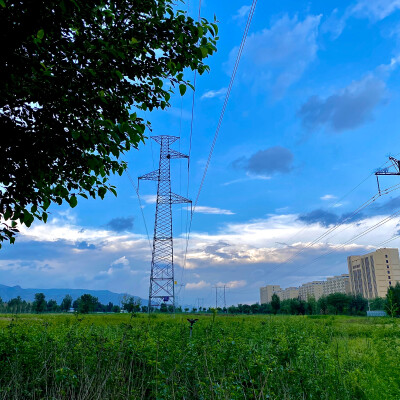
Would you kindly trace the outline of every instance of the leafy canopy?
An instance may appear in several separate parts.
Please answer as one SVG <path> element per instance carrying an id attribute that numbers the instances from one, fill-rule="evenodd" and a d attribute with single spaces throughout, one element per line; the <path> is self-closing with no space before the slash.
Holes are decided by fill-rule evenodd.
<path id="1" fill-rule="evenodd" d="M 203 19 L 198 23 L 181 11 L 175 9 L 172 0 L 123 0 L 116 2 L 109 0 L 0 0 L 0 16 L 2 49 L 0 59 L 3 71 L 0 81 L 0 116 L 2 167 L 0 171 L 0 243 L 6 239 L 14 243 L 18 222 L 29 227 L 36 218 L 46 222 L 49 204 L 67 202 L 72 207 L 77 206 L 78 196 L 103 198 L 108 191 L 117 193 L 107 180 L 112 173 L 122 174 L 127 165 L 120 157 L 145 139 L 145 129 L 151 125 L 137 116 L 134 110 L 150 110 L 167 107 L 176 87 L 182 96 L 190 84 L 183 76 L 184 69 L 196 70 L 201 74 L 209 69 L 202 61 L 216 51 L 217 24 Z"/>

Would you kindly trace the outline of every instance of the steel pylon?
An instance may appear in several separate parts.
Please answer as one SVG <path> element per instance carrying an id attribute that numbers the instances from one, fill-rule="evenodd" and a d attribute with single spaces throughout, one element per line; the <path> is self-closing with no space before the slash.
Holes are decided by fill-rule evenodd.
<path id="1" fill-rule="evenodd" d="M 138 178 L 140 180 L 153 180 L 158 182 L 154 231 L 153 242 L 151 267 L 149 297 L 149 311 L 153 307 L 160 307 L 162 304 L 171 305 L 175 308 L 175 292 L 174 269 L 173 246 L 172 217 L 172 204 L 185 203 L 191 203 L 191 200 L 171 192 L 171 182 L 170 159 L 189 158 L 188 156 L 170 148 L 170 145 L 179 139 L 180 137 L 164 135 L 154 136 L 150 138 L 160 145 L 159 168 Z"/>

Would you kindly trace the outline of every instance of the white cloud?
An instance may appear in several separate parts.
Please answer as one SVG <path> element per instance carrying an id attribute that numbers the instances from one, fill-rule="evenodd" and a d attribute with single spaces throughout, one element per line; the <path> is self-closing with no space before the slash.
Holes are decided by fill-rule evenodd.
<path id="1" fill-rule="evenodd" d="M 236 214 L 231 211 L 226 209 L 222 209 L 213 207 L 203 206 L 198 206 L 195 208 L 195 212 L 198 213 L 207 214 L 226 215 L 233 215 Z"/>
<path id="2" fill-rule="evenodd" d="M 129 260 L 125 257 L 127 256 L 123 256 L 119 258 L 112 262 L 111 265 L 119 265 L 128 266 L 129 264 Z"/>
<path id="3" fill-rule="evenodd" d="M 340 17 L 338 9 L 334 9 L 332 13 L 327 20 L 323 23 L 321 28 L 323 32 L 330 32 L 334 40 L 339 37 L 345 28 L 348 20 L 351 18 L 367 18 L 372 22 L 378 22 L 384 19 L 393 13 L 400 9 L 400 0 L 359 0 L 348 7 Z"/>
<path id="4" fill-rule="evenodd" d="M 145 202 L 147 204 L 155 204 L 157 200 L 157 195 L 141 195 L 141 197 Z"/>
<path id="5" fill-rule="evenodd" d="M 295 264 L 331 251 L 335 254 L 358 252 L 371 249 L 398 231 L 397 225 L 398 221 L 394 219 L 381 227 L 354 241 L 350 240 L 368 227 L 372 226 L 381 220 L 383 216 L 373 216 L 351 223 L 344 224 L 336 230 L 334 235 L 330 236 L 310 247 L 311 242 L 322 234 L 328 229 L 319 223 L 306 224 L 298 220 L 298 214 L 291 214 L 287 215 L 272 215 L 265 219 L 236 224 L 228 224 L 219 233 L 212 235 L 207 234 L 193 233 L 188 256 L 187 269 L 206 268 L 230 268 L 234 265 L 239 266 L 247 266 L 253 264 L 280 265 L 293 256 Z M 350 242 L 342 246 L 346 241 Z"/>
<path id="6" fill-rule="evenodd" d="M 233 184 L 240 183 L 245 181 L 260 180 L 270 180 L 271 178 L 270 176 L 262 175 L 255 175 L 248 172 L 246 172 L 246 177 L 240 178 L 226 182 L 221 185 L 226 186 L 228 186 Z"/>
<path id="7" fill-rule="evenodd" d="M 285 15 L 270 27 L 254 33 L 248 37 L 242 58 L 244 62 L 242 79 L 253 83 L 255 87 L 270 90 L 275 98 L 281 98 L 288 87 L 300 79 L 306 69 L 316 58 L 318 48 L 317 39 L 318 27 L 320 23 L 321 15 L 309 15 L 303 20 L 298 20 L 297 16 L 291 18 Z M 228 65 L 232 68 L 239 48 L 235 47 L 230 54 Z"/>
<path id="8" fill-rule="evenodd" d="M 400 9 L 400 0 L 360 0 L 349 10 L 350 14 L 360 18 L 366 17 L 373 21 L 379 21 L 384 19 L 391 14 L 396 11 Z"/>
<path id="9" fill-rule="evenodd" d="M 251 8 L 251 6 L 243 5 L 242 7 L 238 9 L 237 13 L 233 16 L 233 19 L 241 20 L 242 19 L 247 16 L 247 15 Z"/>
<path id="10" fill-rule="evenodd" d="M 223 282 L 219 282 L 218 281 L 217 286 L 226 286 L 227 288 L 234 289 L 243 287 L 247 285 L 247 284 L 246 280 L 233 280 L 235 281 Z"/>
<path id="11" fill-rule="evenodd" d="M 210 283 L 208 283 L 203 280 L 200 281 L 196 283 L 187 283 L 185 286 L 186 289 L 191 290 L 197 290 L 206 288 L 211 286 Z"/>
<path id="12" fill-rule="evenodd" d="M 225 96 L 227 89 L 225 87 L 218 90 L 210 90 L 204 93 L 201 97 L 201 99 L 206 99 L 218 97 L 218 98 L 222 98 Z"/>
<path id="13" fill-rule="evenodd" d="M 327 194 L 321 197 L 320 198 L 320 199 L 325 201 L 328 200 L 332 200 L 338 198 L 334 195 L 331 194 Z"/>

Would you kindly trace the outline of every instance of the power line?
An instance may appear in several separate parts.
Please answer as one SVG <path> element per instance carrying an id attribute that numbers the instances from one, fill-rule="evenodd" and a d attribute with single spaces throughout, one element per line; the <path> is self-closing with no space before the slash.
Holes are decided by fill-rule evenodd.
<path id="1" fill-rule="evenodd" d="M 234 82 L 247 37 L 248 33 L 255 10 L 257 2 L 257 0 L 253 0 L 249 13 L 244 31 L 241 42 L 233 69 L 232 73 L 219 118 L 214 136 L 209 153 L 203 174 L 201 181 L 194 204 L 192 210 L 190 217 L 189 227 L 187 237 L 185 254 L 184 258 L 183 269 L 185 269 L 187 257 L 188 247 L 193 217 L 204 183 L 210 163 L 216 143 L 222 123 Z"/>
<path id="2" fill-rule="evenodd" d="M 332 207 L 335 207 L 340 205 L 342 200 L 344 199 L 358 188 L 364 183 L 372 176 L 376 173 L 375 172 L 371 172 L 368 176 L 350 190 L 336 201 L 336 203 L 334 203 Z M 305 226 L 301 230 L 297 232 L 286 241 L 292 241 L 295 237 L 299 235 L 303 232 L 309 227 Z M 390 162 L 390 158 L 389 160 L 382 164 L 378 169 L 382 169 L 384 166 Z M 396 156 L 400 153 L 399 153 L 394 156 Z"/>
<path id="3" fill-rule="evenodd" d="M 148 231 L 147 225 L 144 214 L 141 200 L 138 188 L 134 182 L 130 174 L 129 173 L 128 169 L 126 169 L 125 172 L 136 193 L 142 217 L 145 228 L 150 250 L 152 253 L 152 247 L 149 234 Z"/>
<path id="4" fill-rule="evenodd" d="M 193 86 L 191 116 L 190 129 L 189 144 L 187 172 L 187 184 L 186 197 L 189 198 L 190 176 L 190 165 L 192 144 L 194 117 L 195 100 L 196 86 L 197 70 L 194 71 Z M 181 281 L 183 281 L 185 268 L 186 256 L 188 246 L 189 234 L 188 228 L 189 222 L 189 207 L 186 211 L 185 236 L 185 240 L 182 244 L 182 252 L 184 261 L 183 263 L 183 267 L 181 271 Z M 201 10 L 202 0 L 199 0 L 198 15 L 198 23 L 201 19 Z M 182 117 L 182 108 L 183 104 L 181 98 L 181 105 L 180 128 L 180 135 L 181 137 Z M 182 207 L 181 210 L 181 234 L 183 230 L 182 227 Z M 188 8 L 187 13 L 189 13 L 189 3 Z M 180 177 L 182 172 L 180 167 Z M 186 241 L 186 246 L 184 245 Z"/>
<path id="5" fill-rule="evenodd" d="M 323 254 L 315 258 L 311 261 L 303 264 L 299 267 L 295 269 L 296 272 L 311 264 L 312 264 L 317 261 L 324 257 L 329 255 L 344 247 L 346 245 L 373 231 L 374 230 L 385 224 L 399 215 L 400 215 L 400 210 L 396 211 L 396 212 L 380 221 L 354 237 L 342 244 L 326 253 Z"/>
<path id="6" fill-rule="evenodd" d="M 192 216 L 194 212 L 197 205 L 198 201 L 207 173 L 208 169 L 213 153 L 225 113 L 236 75 L 241 57 L 243 52 L 248 33 L 255 10 L 257 0 L 253 0 L 249 13 L 246 25 L 235 63 L 229 84 L 216 129 L 208 157 L 202 178 L 198 192 L 194 204 Z"/>
<path id="7" fill-rule="evenodd" d="M 350 221 L 358 214 L 364 209 L 370 205 L 374 202 L 380 197 L 384 195 L 388 194 L 395 190 L 397 190 L 400 186 L 400 184 L 397 184 L 384 190 L 379 193 L 377 193 L 364 203 L 355 210 L 352 213 L 339 223 L 330 228 L 325 232 L 309 243 L 304 247 L 303 247 L 294 254 L 290 256 L 282 263 L 278 265 L 267 274 L 269 275 L 277 269 L 277 268 L 289 263 L 294 260 L 297 256 L 323 239 L 330 235 L 337 229 L 348 221 Z"/>

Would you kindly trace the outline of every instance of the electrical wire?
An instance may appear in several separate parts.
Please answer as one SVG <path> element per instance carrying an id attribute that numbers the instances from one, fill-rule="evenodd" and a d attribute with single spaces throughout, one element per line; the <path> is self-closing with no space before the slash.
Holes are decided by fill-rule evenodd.
<path id="1" fill-rule="evenodd" d="M 342 200 L 344 199 L 358 188 L 364 183 L 372 176 L 376 173 L 372 172 L 364 179 L 345 194 L 336 201 L 337 202 L 332 205 L 332 207 L 336 207 L 340 205 Z M 301 230 L 297 232 L 286 241 L 289 242 L 306 230 L 309 227 L 305 226 Z M 379 169 L 383 168 L 386 164 L 390 163 L 390 159 L 385 162 L 381 166 L 377 168 Z"/>
<path id="2" fill-rule="evenodd" d="M 328 252 L 321 255 L 313 259 L 313 260 L 303 264 L 299 267 L 295 269 L 296 271 L 297 272 L 307 266 L 314 263 L 322 258 L 331 254 L 342 248 L 348 244 L 371 232 L 376 229 L 385 224 L 396 217 L 400 215 L 400 210 L 399 210 L 375 224 L 371 227 L 366 229 L 366 230 L 359 234 L 342 244 L 336 247 Z"/>
<path id="3" fill-rule="evenodd" d="M 374 202 L 380 197 L 388 194 L 400 188 L 400 184 L 397 184 L 381 191 L 381 193 L 377 193 L 368 200 L 361 205 L 343 220 L 339 223 L 330 228 L 325 232 L 309 243 L 304 247 L 303 247 L 294 254 L 288 257 L 284 262 L 279 264 L 273 269 L 268 272 L 268 276 L 273 272 L 275 272 L 277 268 L 281 267 L 289 263 L 295 259 L 299 255 L 306 250 L 313 246 L 320 241 L 325 238 L 331 235 L 334 231 L 347 222 L 352 220 L 359 213 Z M 343 231 L 348 228 L 347 226 Z"/>
<path id="4" fill-rule="evenodd" d="M 188 243 L 189 243 L 193 217 L 201 193 L 211 160 L 216 143 L 222 123 L 228 103 L 240 61 L 244 48 L 246 41 L 253 16 L 254 15 L 257 2 L 257 0 L 253 0 L 249 13 L 244 31 L 241 42 L 233 69 L 232 73 L 219 118 L 207 160 L 199 187 L 193 207 L 190 215 L 190 219 L 186 243 L 186 247 L 183 266 L 184 270 L 186 266 L 188 247 Z"/>
<path id="5" fill-rule="evenodd" d="M 143 221 L 146 232 L 147 237 L 151 253 L 153 250 L 148 230 L 147 225 L 144 214 L 141 200 L 138 188 L 134 182 L 127 168 L 125 171 L 125 172 L 128 177 L 129 180 L 133 187 L 138 199 L 139 207 L 140 208 Z"/>

